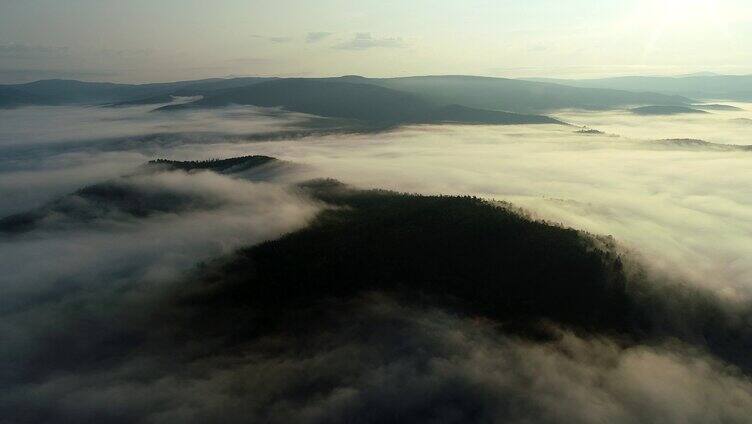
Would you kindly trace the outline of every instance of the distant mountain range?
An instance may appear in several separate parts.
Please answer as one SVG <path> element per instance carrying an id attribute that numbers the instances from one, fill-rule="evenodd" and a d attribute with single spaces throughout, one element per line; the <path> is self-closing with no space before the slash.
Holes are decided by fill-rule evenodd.
<path id="1" fill-rule="evenodd" d="M 650 92 L 688 97 L 698 99 L 707 99 L 741 101 L 752 101 L 752 75 L 720 75 L 704 73 L 675 77 L 656 77 L 634 76 L 594 79 L 558 79 L 536 78 L 527 79 L 527 81 L 558 84 L 581 88 L 591 88 L 625 90 L 635 92 Z"/>
<path id="2" fill-rule="evenodd" d="M 619 109 L 630 106 L 661 105 L 681 106 L 688 103 L 689 99 L 679 96 L 650 93 L 636 93 L 620 90 L 570 87 L 565 85 L 500 78 L 461 76 L 427 76 L 383 79 L 361 79 L 370 83 L 415 94 L 434 102 L 442 104 L 456 104 L 475 108 L 507 111 L 519 113 L 546 113 L 562 109 L 585 109 L 598 110 Z"/>
<path id="3" fill-rule="evenodd" d="M 419 95 L 426 100 L 445 105 L 457 104 L 469 107 L 524 113 L 538 113 L 563 108 L 585 108 L 600 109 L 636 105 L 659 104 L 671 105 L 686 104 L 688 99 L 677 96 L 658 95 L 653 93 L 636 93 L 607 89 L 578 89 L 566 85 L 501 78 L 465 76 L 424 76 L 393 78 L 368 78 L 357 76 L 344 76 L 331 78 L 266 78 L 260 77 L 222 78 L 166 83 L 140 84 L 120 84 L 76 81 L 72 80 L 43 80 L 26 84 L 0 85 L 0 106 L 78 104 L 152 104 L 169 102 L 172 96 L 185 96 L 208 95 L 224 90 L 244 87 L 273 80 L 282 81 L 313 81 L 373 85 Z"/>
<path id="4" fill-rule="evenodd" d="M 209 108 L 235 104 L 282 108 L 286 110 L 328 117 L 363 121 L 371 124 L 436 123 L 448 122 L 490 124 L 562 123 L 541 114 L 568 108 L 604 110 L 646 105 L 687 106 L 693 104 L 690 99 L 679 96 L 597 88 L 580 88 L 548 83 L 499 78 L 460 76 L 430 76 L 395 78 L 368 78 L 357 76 L 344 76 L 333 78 L 231 78 L 149 84 L 127 84 L 97 83 L 66 80 L 47 80 L 15 85 L 0 85 L 0 108 L 36 105 L 107 105 L 111 106 L 156 105 L 171 103 L 177 97 L 201 96 L 200 100 L 181 105 L 173 104 L 159 109 L 163 111 L 202 107 Z"/>
<path id="5" fill-rule="evenodd" d="M 279 79 L 233 89 L 218 90 L 195 102 L 161 107 L 159 111 L 171 111 L 184 109 L 220 107 L 235 104 L 268 107 L 282 106 L 287 110 L 321 116 L 350 119 L 386 125 L 412 123 L 536 124 L 562 124 L 557 120 L 546 116 L 523 114 L 476 108 L 455 104 L 444 105 L 425 96 L 372 84 L 353 82 L 349 77 L 340 79 Z"/>

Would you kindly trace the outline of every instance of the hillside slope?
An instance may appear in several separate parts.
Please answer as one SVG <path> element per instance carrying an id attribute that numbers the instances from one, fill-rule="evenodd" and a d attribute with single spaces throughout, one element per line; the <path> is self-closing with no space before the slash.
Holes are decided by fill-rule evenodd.
<path id="1" fill-rule="evenodd" d="M 241 88 L 214 92 L 195 102 L 186 104 L 165 106 L 157 110 L 170 111 L 198 108 L 220 107 L 234 104 L 267 107 L 281 107 L 285 110 L 327 117 L 350 119 L 377 125 L 394 125 L 410 123 L 436 123 L 519 124 L 562 123 L 549 117 L 477 109 L 456 105 L 440 106 L 418 95 L 366 83 L 358 83 L 327 79 L 279 79 Z"/>

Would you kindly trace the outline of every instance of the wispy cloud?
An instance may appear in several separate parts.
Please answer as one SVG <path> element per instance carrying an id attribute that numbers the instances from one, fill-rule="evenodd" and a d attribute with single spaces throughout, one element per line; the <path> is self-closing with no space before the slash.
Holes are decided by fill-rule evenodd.
<path id="1" fill-rule="evenodd" d="M 80 69 L 57 70 L 32 68 L 20 68 L 4 69 L 0 66 L 0 83 L 7 84 L 24 83 L 44 79 L 58 78 L 65 79 L 74 79 L 97 80 L 114 77 L 118 75 L 115 71 L 103 71 Z"/>
<path id="2" fill-rule="evenodd" d="M 352 39 L 339 44 L 335 48 L 347 50 L 364 50 L 374 48 L 399 48 L 404 47 L 403 39 L 391 37 L 381 38 L 375 38 L 369 33 L 356 33 Z"/>
<path id="3" fill-rule="evenodd" d="M 32 45 L 12 42 L 10 43 L 0 44 L 0 57 L 5 58 L 19 59 L 42 58 L 47 58 L 52 57 L 57 58 L 69 55 L 69 48 L 65 46 L 50 46 Z"/>

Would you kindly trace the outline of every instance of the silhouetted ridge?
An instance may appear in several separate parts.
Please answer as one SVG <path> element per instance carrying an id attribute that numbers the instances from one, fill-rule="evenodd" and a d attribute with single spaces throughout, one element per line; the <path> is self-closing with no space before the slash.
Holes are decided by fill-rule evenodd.
<path id="1" fill-rule="evenodd" d="M 163 83 L 139 84 L 121 84 L 54 79 L 38 81 L 24 84 L 6 85 L 0 85 L 0 107 L 9 107 L 29 105 L 60 105 L 83 104 L 91 105 L 112 104 L 130 105 L 139 104 L 152 104 L 172 101 L 172 96 L 194 96 L 217 90 L 250 85 L 271 78 L 243 78 L 223 79 L 219 78 L 200 80 Z"/>
<path id="2" fill-rule="evenodd" d="M 224 159 L 216 159 L 201 161 L 179 161 L 164 159 L 158 159 L 150 161 L 149 164 L 167 167 L 168 169 L 172 169 L 188 171 L 197 170 L 209 170 L 221 173 L 226 173 L 239 172 L 270 163 L 276 162 L 277 158 L 259 155 L 253 155 L 240 157 Z"/>
<path id="3" fill-rule="evenodd" d="M 416 102 L 438 107 L 450 105 L 459 105 L 470 108 L 529 114 L 537 114 L 562 108 L 611 109 L 637 105 L 688 105 L 692 101 L 683 97 L 651 93 L 635 93 L 617 90 L 569 87 L 564 85 L 499 78 L 460 76 L 428 76 L 378 79 L 355 76 L 345 76 L 333 78 L 300 78 L 284 79 L 255 77 L 173 82 L 169 83 L 131 85 L 60 80 L 46 80 L 33 83 L 0 86 L 0 107 L 27 105 L 99 104 L 127 105 L 170 103 L 174 97 L 206 97 L 204 107 L 214 107 L 231 103 L 265 106 L 281 106 L 291 110 L 328 116 L 376 121 L 393 120 L 411 120 L 404 114 L 413 110 Z M 367 104 L 352 104 L 352 96 L 359 92 L 361 102 L 370 103 L 375 109 L 368 114 Z M 279 80 L 280 86 L 271 85 L 257 90 L 248 90 L 251 86 Z M 352 87 L 348 85 L 378 87 L 382 90 Z M 331 84 L 345 84 L 338 88 Z M 310 92 L 316 86 L 320 91 Z M 394 109 L 390 114 L 389 105 Z"/>
<path id="4" fill-rule="evenodd" d="M 424 100 L 419 96 L 367 83 L 352 83 L 347 79 L 281 79 L 258 84 L 240 89 L 220 91 L 195 102 L 186 104 L 165 106 L 156 110 L 164 111 L 179 110 L 201 107 L 215 107 L 235 104 L 268 107 L 281 107 L 289 111 L 299 112 L 326 117 L 350 119 L 384 126 L 417 123 L 433 124 L 438 123 L 487 124 L 501 125 L 518 124 L 562 124 L 557 120 L 544 116 L 518 114 L 498 111 L 477 109 L 459 105 L 440 106 Z"/>

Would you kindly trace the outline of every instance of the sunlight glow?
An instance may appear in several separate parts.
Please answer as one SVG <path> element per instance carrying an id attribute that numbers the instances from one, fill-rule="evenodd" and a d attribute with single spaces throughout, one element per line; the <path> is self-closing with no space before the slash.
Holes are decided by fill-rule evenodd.
<path id="1" fill-rule="evenodd" d="M 710 18 L 717 15 L 716 1 L 712 0 L 660 0 L 651 2 L 655 11 L 662 21 L 668 24 L 698 24 L 708 20 Z"/>
<path id="2" fill-rule="evenodd" d="M 720 10 L 718 0 L 647 0 L 642 2 L 638 9 L 637 18 L 639 22 L 649 26 L 650 30 L 650 37 L 644 51 L 644 60 L 652 53 L 662 38 L 687 31 L 696 32 L 700 30 L 709 30 L 728 37 L 727 23 Z"/>

